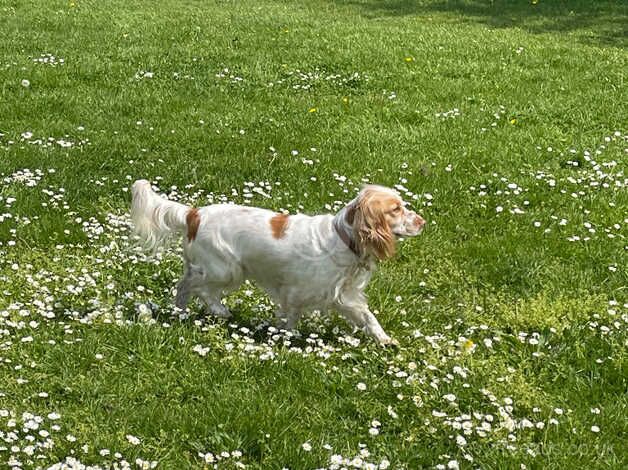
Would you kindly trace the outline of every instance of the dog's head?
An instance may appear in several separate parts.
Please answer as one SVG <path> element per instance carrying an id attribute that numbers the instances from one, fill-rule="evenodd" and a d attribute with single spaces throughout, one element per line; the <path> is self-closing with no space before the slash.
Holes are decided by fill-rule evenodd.
<path id="1" fill-rule="evenodd" d="M 392 257 L 395 252 L 396 238 L 401 237 L 410 237 L 418 235 L 422 230 L 425 224 L 425 220 L 415 212 L 406 208 L 404 202 L 396 191 L 385 187 L 374 185 L 366 185 L 358 196 L 351 211 L 353 231 L 363 252 L 371 254 L 381 260 Z"/>

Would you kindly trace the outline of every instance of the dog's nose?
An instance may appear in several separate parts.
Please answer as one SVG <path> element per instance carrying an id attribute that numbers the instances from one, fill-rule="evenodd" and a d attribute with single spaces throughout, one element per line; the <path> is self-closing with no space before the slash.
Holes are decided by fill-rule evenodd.
<path id="1" fill-rule="evenodd" d="M 415 214 L 414 223 L 414 224 L 417 228 L 421 228 L 425 225 L 426 221 L 420 216 L 417 214 Z"/>

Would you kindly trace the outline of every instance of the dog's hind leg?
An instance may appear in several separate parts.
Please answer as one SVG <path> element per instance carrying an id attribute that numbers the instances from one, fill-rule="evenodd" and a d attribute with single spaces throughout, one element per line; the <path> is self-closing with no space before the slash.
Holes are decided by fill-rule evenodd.
<path id="1" fill-rule="evenodd" d="M 177 285 L 176 289 L 175 306 L 180 309 L 184 310 L 186 308 L 193 291 L 194 286 L 198 281 L 199 277 L 202 277 L 202 274 L 198 268 L 194 268 L 186 263 L 183 276 Z"/>
<path id="2" fill-rule="evenodd" d="M 183 311 L 186 308 L 191 294 L 188 279 L 184 276 L 178 283 L 176 289 L 175 306 Z"/>
<path id="3" fill-rule="evenodd" d="M 230 311 L 221 302 L 222 289 L 217 286 L 209 284 L 204 276 L 196 275 L 190 275 L 186 273 L 177 285 L 177 293 L 175 299 L 175 306 L 180 309 L 184 310 L 186 308 L 191 296 L 200 298 L 206 306 L 209 313 L 215 316 L 227 318 L 231 316 Z"/>
<path id="4" fill-rule="evenodd" d="M 206 252 L 202 282 L 194 286 L 193 294 L 197 296 L 205 303 L 208 313 L 217 317 L 227 318 L 231 316 L 231 312 L 221 301 L 222 296 L 235 289 L 243 282 L 243 274 L 242 269 L 236 261 L 227 257 L 220 253 Z"/>

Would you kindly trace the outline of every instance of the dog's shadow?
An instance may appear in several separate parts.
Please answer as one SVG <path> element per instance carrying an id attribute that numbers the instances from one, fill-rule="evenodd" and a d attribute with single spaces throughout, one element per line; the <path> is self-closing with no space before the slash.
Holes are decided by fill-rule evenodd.
<path id="1" fill-rule="evenodd" d="M 172 309 L 161 309 L 155 304 L 151 304 L 154 319 L 161 322 L 178 322 L 190 325 L 196 322 L 201 322 L 201 326 L 212 325 L 225 330 L 228 335 L 235 334 L 247 336 L 259 345 L 273 343 L 278 346 L 286 347 L 286 342 L 289 341 L 289 347 L 304 348 L 322 344 L 334 348 L 339 348 L 346 345 L 338 339 L 344 337 L 350 337 L 358 340 L 361 345 L 364 339 L 356 337 L 356 332 L 351 330 L 334 315 L 324 316 L 304 316 L 294 330 L 286 330 L 277 325 L 274 315 L 262 316 L 257 315 L 246 308 L 236 307 L 230 308 L 232 315 L 228 318 L 220 318 L 204 312 L 201 307 L 188 309 L 183 316 L 178 317 L 172 314 Z"/>

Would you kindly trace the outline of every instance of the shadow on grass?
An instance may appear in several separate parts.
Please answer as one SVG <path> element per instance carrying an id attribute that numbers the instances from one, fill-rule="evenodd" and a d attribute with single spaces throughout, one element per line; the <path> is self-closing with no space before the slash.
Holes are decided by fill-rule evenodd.
<path id="1" fill-rule="evenodd" d="M 376 0 L 336 0 L 337 4 L 356 8 L 364 17 L 373 18 L 392 16 L 429 16 L 435 14 L 443 14 L 467 23 L 475 22 L 494 28 L 518 28 L 531 33 L 577 33 L 579 41 L 600 46 L 611 46 L 624 48 L 628 46 L 628 2 L 620 0 L 541 0 L 533 4 L 533 0 L 392 0 L 388 1 Z"/>
<path id="2" fill-rule="evenodd" d="M 181 319 L 172 314 L 172 305 L 162 306 L 151 301 L 147 303 L 154 319 L 159 323 L 178 323 L 191 326 L 197 320 L 204 324 L 217 325 L 227 331 L 229 335 L 242 333 L 254 340 L 257 345 L 268 344 L 270 337 L 275 336 L 277 343 L 281 343 L 285 340 L 289 340 L 292 347 L 304 348 L 320 339 L 326 344 L 335 347 L 339 345 L 338 336 L 357 335 L 362 341 L 368 338 L 352 330 L 351 326 L 346 323 L 334 313 L 329 313 L 329 319 L 325 320 L 326 315 L 314 318 L 305 314 L 295 329 L 289 332 L 282 330 L 277 323 L 273 314 L 268 314 L 260 316 L 259 312 L 253 312 L 247 307 L 230 308 L 232 316 L 228 318 L 215 317 L 205 311 L 201 303 L 197 301 L 190 302 L 187 318 Z M 137 306 L 128 319 L 140 323 Z"/>

